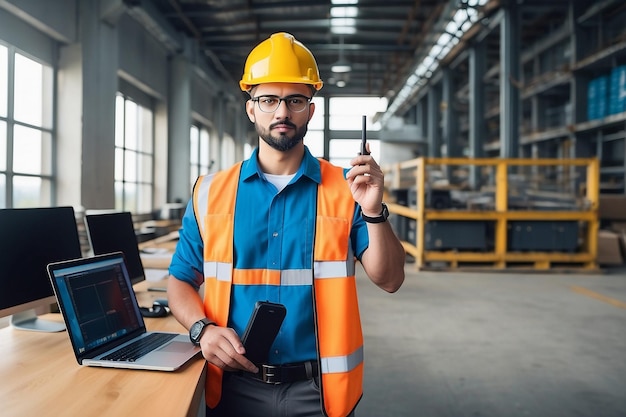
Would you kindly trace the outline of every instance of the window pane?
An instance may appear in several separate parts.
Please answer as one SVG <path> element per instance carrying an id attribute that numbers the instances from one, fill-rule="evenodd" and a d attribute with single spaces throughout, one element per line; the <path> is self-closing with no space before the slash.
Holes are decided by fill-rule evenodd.
<path id="1" fill-rule="evenodd" d="M 140 176 L 138 179 L 139 182 L 151 182 L 152 176 L 152 158 L 150 155 L 138 154 L 137 156 L 139 164 L 139 168 L 138 172 Z"/>
<path id="2" fill-rule="evenodd" d="M 204 174 L 208 173 L 209 161 L 209 143 L 210 139 L 208 131 L 205 129 L 200 130 L 200 155 L 199 161 L 202 168 L 204 168 L 202 173 Z"/>
<path id="3" fill-rule="evenodd" d="M 137 175 L 137 156 L 135 152 L 129 151 L 124 151 L 124 180 L 134 182 L 138 180 Z"/>
<path id="4" fill-rule="evenodd" d="M 123 183 L 120 181 L 116 181 L 115 184 L 115 209 L 118 211 L 122 211 L 124 210 L 123 205 Z"/>
<path id="5" fill-rule="evenodd" d="M 199 170 L 197 166 L 195 165 L 191 165 L 190 168 L 190 183 L 193 185 L 198 177 L 199 175 Z"/>
<path id="6" fill-rule="evenodd" d="M 137 201 L 137 212 L 144 213 L 150 212 L 152 209 L 152 189 L 151 185 L 147 184 L 143 184 L 139 186 L 139 195 Z"/>
<path id="7" fill-rule="evenodd" d="M 345 167 L 350 167 L 349 161 L 356 156 L 360 150 L 361 140 L 345 139 L 335 139 L 330 141 L 329 146 L 330 162 L 337 165 Z M 371 152 L 375 157 L 380 154 L 380 140 L 368 140 Z"/>
<path id="8" fill-rule="evenodd" d="M 127 98 L 119 92 L 116 98 L 116 134 L 115 177 L 116 209 L 135 212 L 148 213 L 152 211 L 153 204 L 152 200 L 154 167 L 154 136 L 154 117 L 151 110 L 141 106 Z"/>
<path id="9" fill-rule="evenodd" d="M 15 54 L 15 64 L 14 119 L 37 126 L 43 126 L 43 69 L 42 65 L 19 54 Z"/>
<path id="10" fill-rule="evenodd" d="M 7 143 L 6 141 L 7 137 L 7 127 L 6 122 L 0 120 L 0 171 L 6 171 L 7 163 Z"/>
<path id="11" fill-rule="evenodd" d="M 331 130 L 361 130 L 362 126 L 362 114 L 367 116 L 368 130 L 380 130 L 379 124 L 375 125 L 371 125 L 371 121 L 374 115 L 378 112 L 384 112 L 387 107 L 387 99 L 374 97 L 357 98 L 351 97 L 336 97 L 329 100 L 329 112 L 330 116 L 329 123 Z"/>
<path id="12" fill-rule="evenodd" d="M 229 135 L 225 134 L 223 139 L 222 146 L 221 151 L 222 149 L 221 156 L 221 168 L 223 169 L 231 165 L 235 162 L 235 143 L 233 138 Z"/>
<path id="13" fill-rule="evenodd" d="M 137 105 L 131 101 L 127 100 L 125 102 L 125 123 L 124 146 L 128 149 L 138 150 L 138 128 Z"/>
<path id="14" fill-rule="evenodd" d="M 51 175 L 51 138 L 49 134 L 27 127 L 16 125 L 14 129 L 13 154 L 13 169 L 15 172 L 39 175 Z"/>
<path id="15" fill-rule="evenodd" d="M 339 140 L 335 139 L 330 141 L 329 146 L 330 162 L 336 165 L 341 166 L 346 168 L 350 166 L 349 161 L 355 156 L 356 156 L 360 148 L 360 140 Z"/>
<path id="16" fill-rule="evenodd" d="M 244 146 L 244 159 L 246 159 L 250 158 L 251 155 L 254 148 L 249 143 L 245 143 Z"/>
<path id="17" fill-rule="evenodd" d="M 115 147 L 123 147 L 124 143 L 124 99 L 121 95 L 116 96 L 115 123 Z"/>
<path id="18" fill-rule="evenodd" d="M 137 199 L 137 185 L 134 183 L 124 183 L 124 210 L 133 212 L 137 212 L 137 203 L 136 205 Z"/>
<path id="19" fill-rule="evenodd" d="M 0 117 L 7 117 L 8 93 L 8 49 L 0 44 Z"/>
<path id="20" fill-rule="evenodd" d="M 49 206 L 50 202 L 51 186 L 51 182 L 38 177 L 29 177 L 15 176 L 13 179 L 13 207 L 17 208 Z"/>
<path id="21" fill-rule="evenodd" d="M 219 163 L 219 154 L 220 148 L 219 139 L 217 135 L 212 135 L 214 136 L 210 136 L 210 146 L 209 155 L 211 155 L 211 159 L 213 164 Z M 219 165 L 216 165 L 211 168 L 213 168 L 217 169 Z"/>
<path id="22" fill-rule="evenodd" d="M 152 112 L 147 109 L 142 107 L 138 107 L 138 119 L 139 121 L 138 142 L 140 145 L 139 150 L 146 153 L 153 153 L 153 121 Z"/>
<path id="23" fill-rule="evenodd" d="M 199 160 L 198 152 L 199 144 L 198 146 L 199 136 L 198 137 L 199 129 L 195 126 L 191 126 L 190 131 L 190 163 L 195 166 Z"/>
<path id="24" fill-rule="evenodd" d="M 309 131 L 312 130 L 324 130 L 324 117 L 325 111 L 324 104 L 324 99 L 321 97 L 314 97 L 312 101 L 315 105 L 315 112 L 308 126 Z"/>
<path id="25" fill-rule="evenodd" d="M 122 181 L 124 178 L 124 153 L 123 149 L 119 148 L 115 148 L 115 181 Z"/>
<path id="26" fill-rule="evenodd" d="M 313 156 L 318 157 L 323 157 L 324 151 L 324 136 L 323 131 L 309 131 L 306 136 L 304 140 L 305 145 L 309 148 L 309 150 Z"/>
<path id="27" fill-rule="evenodd" d="M 7 208 L 6 203 L 6 177 L 4 174 L 0 174 L 0 208 Z"/>

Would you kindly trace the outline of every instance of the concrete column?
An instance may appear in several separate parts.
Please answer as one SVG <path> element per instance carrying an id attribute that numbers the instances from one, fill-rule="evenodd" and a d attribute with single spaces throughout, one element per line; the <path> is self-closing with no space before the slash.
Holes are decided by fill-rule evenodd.
<path id="1" fill-rule="evenodd" d="M 225 119 L 224 115 L 225 109 L 225 98 L 223 93 L 219 93 L 215 98 L 214 113 L 214 121 L 217 135 L 218 139 L 218 148 L 219 152 L 216 159 L 217 164 L 216 171 L 224 169 L 228 166 L 228 161 L 224 161 L 223 155 L 223 151 L 225 132 Z"/>
<path id="2" fill-rule="evenodd" d="M 168 130 L 168 189 L 167 193 L 169 202 L 180 200 L 185 201 L 190 197 L 190 147 L 191 103 L 191 63 L 182 55 L 177 55 L 170 61 L 169 100 L 168 107 L 169 111 Z"/>
<path id="3" fill-rule="evenodd" d="M 441 94 L 438 86 L 436 85 L 431 86 L 427 96 L 428 114 L 428 124 L 427 128 L 428 132 L 428 156 L 433 157 L 441 157 L 441 138 L 439 122 L 440 120 L 440 110 Z"/>
<path id="4" fill-rule="evenodd" d="M 518 156 L 519 150 L 519 99 L 520 95 L 516 84 L 520 80 L 519 25 L 519 16 L 516 2 L 510 2 L 502 9 L 504 13 L 500 29 L 500 117 L 500 156 L 504 158 L 514 158 Z"/>
<path id="5" fill-rule="evenodd" d="M 474 158 L 480 158 L 484 156 L 485 129 L 484 113 L 485 93 L 482 81 L 486 66 L 486 53 L 484 41 L 480 41 L 472 46 L 469 51 L 469 118 L 468 147 L 469 157 Z M 470 166 L 469 184 L 472 189 L 477 189 L 480 184 L 479 166 Z"/>
<path id="6" fill-rule="evenodd" d="M 485 127 L 484 119 L 485 107 L 485 93 L 482 80 L 485 71 L 486 63 L 485 65 L 486 55 L 484 40 L 470 47 L 469 54 L 469 156 L 475 158 L 484 157 Z"/>
<path id="7" fill-rule="evenodd" d="M 458 116 L 455 107 L 455 95 L 456 89 L 453 70 L 449 68 L 443 68 L 442 99 L 443 133 L 443 141 L 446 146 L 446 157 L 456 157 L 461 156 L 461 148 L 458 142 Z"/>
<path id="8" fill-rule="evenodd" d="M 117 90 L 118 40 L 116 28 L 104 23 L 100 18 L 98 3 L 90 1 L 79 2 L 80 14 L 80 36 L 82 60 L 82 133 L 81 204 L 86 208 L 115 208 L 114 174 L 115 160 L 115 94 Z"/>

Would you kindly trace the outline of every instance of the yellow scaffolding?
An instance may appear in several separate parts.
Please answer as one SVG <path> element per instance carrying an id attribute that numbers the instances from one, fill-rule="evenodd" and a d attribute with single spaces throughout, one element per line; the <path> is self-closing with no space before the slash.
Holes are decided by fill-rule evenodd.
<path id="1" fill-rule="evenodd" d="M 413 183 L 417 191 L 416 208 L 391 202 L 388 203 L 390 213 L 416 220 L 415 244 L 404 240 L 402 243 L 407 253 L 414 257 L 418 269 L 424 268 L 434 262 L 445 263 L 451 268 L 458 268 L 460 264 L 485 264 L 494 269 L 505 269 L 513 265 L 540 270 L 548 270 L 558 265 L 567 265 L 576 269 L 594 270 L 598 268 L 596 261 L 598 242 L 599 161 L 594 158 L 560 159 L 503 159 L 479 158 L 475 159 L 459 158 L 418 158 L 384 167 L 387 191 L 401 188 L 401 181 L 406 182 L 406 174 L 413 175 Z M 585 204 L 580 210 L 509 210 L 508 203 L 509 184 L 508 183 L 509 171 L 511 167 L 549 167 L 586 167 L 586 176 L 583 189 Z M 464 166 L 469 167 L 488 166 L 495 167 L 494 210 L 446 210 L 426 208 L 427 170 L 428 166 Z M 581 250 L 576 252 L 532 251 L 523 252 L 507 250 L 507 228 L 510 221 L 578 221 L 586 224 L 585 233 Z M 495 223 L 493 250 L 485 251 L 425 250 L 425 227 L 427 222 L 441 220 L 490 221 Z"/>

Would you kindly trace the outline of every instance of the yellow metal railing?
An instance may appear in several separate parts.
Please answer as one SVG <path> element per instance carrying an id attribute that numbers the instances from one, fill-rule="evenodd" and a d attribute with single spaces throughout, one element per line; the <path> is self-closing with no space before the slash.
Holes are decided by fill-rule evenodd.
<path id="1" fill-rule="evenodd" d="M 453 268 L 459 267 L 459 263 L 488 263 L 495 269 L 504 269 L 511 263 L 529 264 L 536 269 L 549 269 L 555 264 L 573 264 L 583 269 L 596 269 L 598 238 L 599 162 L 594 158 L 560 159 L 493 159 L 485 158 L 477 159 L 455 158 L 418 158 L 384 167 L 387 191 L 401 189 L 401 182 L 409 180 L 417 191 L 416 208 L 391 202 L 388 205 L 390 212 L 416 221 L 415 245 L 405 240 L 402 242 L 406 252 L 414 257 L 417 267 L 421 268 L 433 262 L 444 262 Z M 584 191 L 584 206 L 576 210 L 509 210 L 508 204 L 509 188 L 509 170 L 515 167 L 559 167 L 566 172 L 566 167 L 585 167 Z M 474 167 L 486 166 L 495 168 L 494 201 L 493 210 L 474 210 L 434 209 L 426 207 L 427 171 L 428 166 L 449 167 L 453 166 Z M 581 250 L 575 252 L 509 251 L 507 247 L 507 231 L 509 222 L 518 220 L 551 221 L 576 221 L 586 224 Z M 427 222 L 440 220 L 491 221 L 495 223 L 493 250 L 483 251 L 425 250 L 425 227 Z"/>

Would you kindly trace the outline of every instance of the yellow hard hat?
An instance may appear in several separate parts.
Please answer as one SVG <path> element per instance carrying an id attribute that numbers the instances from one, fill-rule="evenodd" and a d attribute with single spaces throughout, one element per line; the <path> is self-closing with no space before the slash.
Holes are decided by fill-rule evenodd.
<path id="1" fill-rule="evenodd" d="M 244 71 L 240 84 L 241 91 L 249 91 L 252 86 L 263 83 L 271 83 L 275 82 L 309 84 L 319 91 L 324 83 L 320 80 L 319 71 L 314 56 L 307 48 L 289 33 L 274 33 L 270 38 L 257 45 L 249 54 L 245 64 Z"/>

